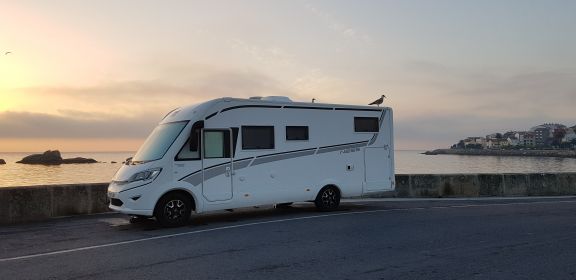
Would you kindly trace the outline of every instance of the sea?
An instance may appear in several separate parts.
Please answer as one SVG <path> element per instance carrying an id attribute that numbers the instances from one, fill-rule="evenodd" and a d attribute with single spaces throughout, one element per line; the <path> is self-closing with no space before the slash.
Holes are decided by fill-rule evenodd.
<path id="1" fill-rule="evenodd" d="M 453 155 L 422 155 L 424 151 L 412 150 L 396 150 L 395 155 L 395 174 L 450 174 L 473 173 L 536 173 L 559 172 L 576 172 L 576 159 L 570 158 L 518 157 L 502 156 L 475 156 Z M 19 164 L 15 162 L 32 153 L 0 153 L 0 159 L 4 159 L 8 163 L 0 166 L 0 187 L 27 186 L 38 185 L 86 183 L 98 183 L 109 182 L 126 158 L 133 156 L 134 152 L 93 152 L 71 153 L 62 152 L 62 158 L 68 158 L 79 157 L 92 158 L 100 162 L 92 164 L 69 164 L 53 166 Z"/>

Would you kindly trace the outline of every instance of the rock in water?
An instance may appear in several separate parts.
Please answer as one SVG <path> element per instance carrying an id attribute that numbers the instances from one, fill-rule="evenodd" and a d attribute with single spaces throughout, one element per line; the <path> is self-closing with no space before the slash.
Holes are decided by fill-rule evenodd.
<path id="1" fill-rule="evenodd" d="M 71 158 L 63 159 L 62 162 L 64 164 L 76 164 L 93 163 L 97 163 L 97 161 L 96 160 L 89 158 L 77 157 L 75 158 Z"/>
<path id="2" fill-rule="evenodd" d="M 40 154 L 35 154 L 24 157 L 24 158 L 16 163 L 31 164 L 56 165 L 63 164 L 77 164 L 94 163 L 99 162 L 90 158 L 86 158 L 78 157 L 74 158 L 62 159 L 60 152 L 57 150 L 52 151 L 50 150 Z"/>
<path id="3" fill-rule="evenodd" d="M 53 151 L 49 150 L 50 151 L 47 151 L 42 154 L 35 154 L 24 157 L 24 158 L 16 163 L 31 164 L 35 164 L 54 165 L 58 165 L 62 163 L 62 158 L 60 153 L 57 149 Z"/>
<path id="4" fill-rule="evenodd" d="M 6 164 L 5 160 L 4 159 L 0 159 L 0 164 Z"/>

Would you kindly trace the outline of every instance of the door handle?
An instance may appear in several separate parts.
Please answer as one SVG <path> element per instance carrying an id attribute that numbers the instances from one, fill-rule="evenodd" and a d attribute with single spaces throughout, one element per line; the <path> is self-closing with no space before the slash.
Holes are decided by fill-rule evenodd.
<path id="1" fill-rule="evenodd" d="M 231 169 L 228 165 L 225 170 L 226 170 L 225 172 L 225 176 L 228 177 L 230 177 L 232 174 Z"/>

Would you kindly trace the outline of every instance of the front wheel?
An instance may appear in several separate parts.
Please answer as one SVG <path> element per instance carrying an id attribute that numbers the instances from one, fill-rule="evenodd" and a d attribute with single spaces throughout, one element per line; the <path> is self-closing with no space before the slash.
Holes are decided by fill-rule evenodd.
<path id="1" fill-rule="evenodd" d="M 163 197 L 158 203 L 155 212 L 155 216 L 158 222 L 163 226 L 168 227 L 172 227 L 181 226 L 185 224 L 189 219 L 191 214 L 192 207 L 192 203 L 188 197 L 179 193 L 172 193 Z"/>
<path id="2" fill-rule="evenodd" d="M 314 202 L 318 210 L 323 211 L 329 211 L 337 209 L 339 205 L 341 196 L 339 191 L 336 187 L 332 186 L 327 186 L 322 189 L 318 194 Z"/>

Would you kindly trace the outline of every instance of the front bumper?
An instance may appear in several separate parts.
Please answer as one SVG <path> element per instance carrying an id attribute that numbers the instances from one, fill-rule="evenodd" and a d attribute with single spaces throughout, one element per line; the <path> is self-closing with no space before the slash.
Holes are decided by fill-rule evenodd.
<path id="1" fill-rule="evenodd" d="M 110 189 L 107 194 L 110 201 L 109 205 L 109 209 L 118 212 L 125 214 L 132 215 L 153 216 L 153 206 L 147 207 L 147 200 L 138 192 L 134 190 L 131 190 L 119 192 L 110 191 Z"/>

